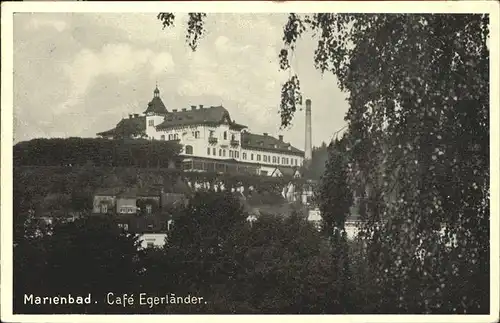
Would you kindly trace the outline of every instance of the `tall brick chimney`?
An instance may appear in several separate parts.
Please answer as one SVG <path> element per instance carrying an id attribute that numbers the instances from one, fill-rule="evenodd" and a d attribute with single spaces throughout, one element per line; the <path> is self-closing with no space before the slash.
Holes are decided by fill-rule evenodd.
<path id="1" fill-rule="evenodd" d="M 307 161 L 311 160 L 312 156 L 312 135 L 311 114 L 311 101 L 312 100 L 308 99 L 304 102 L 306 103 L 306 107 L 305 114 L 306 112 L 305 127 L 305 160 Z"/>

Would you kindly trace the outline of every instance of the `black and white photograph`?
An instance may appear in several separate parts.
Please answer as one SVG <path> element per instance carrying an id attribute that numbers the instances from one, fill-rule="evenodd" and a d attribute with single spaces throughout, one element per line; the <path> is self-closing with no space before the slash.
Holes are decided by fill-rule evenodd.
<path id="1" fill-rule="evenodd" d="M 237 1 L 217 2 L 36 2 L 2 3 L 1 271 L 2 322 L 118 321 L 135 318 L 131 314 L 175 315 L 175 321 L 201 314 L 223 320 L 239 320 L 228 315 L 284 315 L 294 321 L 307 318 L 364 322 L 496 322 L 499 318 L 499 186 L 499 3 L 494 1 L 310 2 Z M 146 316 L 144 320 L 165 320 L 163 316 Z"/>

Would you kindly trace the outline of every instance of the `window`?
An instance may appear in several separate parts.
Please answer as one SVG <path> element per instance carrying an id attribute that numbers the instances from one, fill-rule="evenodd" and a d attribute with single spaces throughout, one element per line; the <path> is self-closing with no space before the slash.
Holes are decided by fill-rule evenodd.
<path id="1" fill-rule="evenodd" d="M 213 148 L 212 153 L 215 157 L 216 155 L 216 148 Z"/>
<path id="2" fill-rule="evenodd" d="M 270 164 L 271 160 L 271 156 L 267 156 L 267 160 Z"/>
<path id="3" fill-rule="evenodd" d="M 211 130 L 209 132 L 209 136 L 211 139 L 214 135 L 214 132 L 215 131 Z"/>
<path id="4" fill-rule="evenodd" d="M 272 163 L 276 163 L 276 158 L 274 155 L 272 158 Z"/>
<path id="5" fill-rule="evenodd" d="M 152 242 L 147 242 L 147 248 L 154 248 L 154 243 Z"/>
<path id="6" fill-rule="evenodd" d="M 224 141 L 225 140 L 227 140 L 227 134 L 226 130 L 223 134 Z"/>
<path id="7" fill-rule="evenodd" d="M 262 155 L 258 154 L 257 154 L 256 158 L 257 156 L 257 161 L 260 161 L 261 160 L 261 156 Z"/>
<path id="8" fill-rule="evenodd" d="M 154 126 L 154 120 L 149 120 L 148 122 L 149 126 Z"/>
<path id="9" fill-rule="evenodd" d="M 223 153 L 223 157 L 227 156 L 226 155 L 226 150 L 225 149 L 221 152 Z"/>
<path id="10" fill-rule="evenodd" d="M 235 140 L 235 136 L 233 133 L 231 136 L 231 140 L 235 141 L 233 140 Z"/>
<path id="11" fill-rule="evenodd" d="M 161 135 L 161 140 L 165 140 L 165 135 Z"/>
<path id="12" fill-rule="evenodd" d="M 247 154 L 245 153 L 243 153 L 242 156 L 245 161 L 247 158 Z"/>
<path id="13" fill-rule="evenodd" d="M 295 164 L 297 167 L 298 164 L 297 159 L 295 159 Z"/>
<path id="14" fill-rule="evenodd" d="M 265 154 L 263 157 L 263 161 L 266 162 L 267 162 L 267 157 Z"/>
<path id="15" fill-rule="evenodd" d="M 200 138 L 200 132 L 198 131 L 196 131 L 193 133 L 195 138 Z"/>
<path id="16" fill-rule="evenodd" d="M 237 155 L 234 157 L 239 158 L 239 152 L 237 151 L 235 151 L 235 155 Z"/>
<path id="17" fill-rule="evenodd" d="M 148 205 L 150 204 L 146 205 L 146 210 L 147 214 L 151 214 L 152 212 L 152 205 Z"/>
<path id="18" fill-rule="evenodd" d="M 106 204 L 102 204 L 101 207 L 101 213 L 107 213 L 108 209 Z"/>
<path id="19" fill-rule="evenodd" d="M 233 155 L 233 151 L 231 150 L 229 150 L 229 157 L 231 157 L 232 159 Z"/>
<path id="20" fill-rule="evenodd" d="M 172 134 L 169 134 L 168 136 L 168 140 L 172 140 L 173 136 L 172 138 Z"/>
<path id="21" fill-rule="evenodd" d="M 285 159 L 283 156 L 281 160 L 282 164 L 285 164 Z"/>
<path id="22" fill-rule="evenodd" d="M 255 159 L 254 158 L 254 155 L 252 153 L 251 155 L 251 160 Z"/>
<path id="23" fill-rule="evenodd" d="M 178 134 L 174 134 L 174 140 L 178 140 Z"/>
<path id="24" fill-rule="evenodd" d="M 219 156 L 222 156 L 222 149 L 219 149 Z"/>
<path id="25" fill-rule="evenodd" d="M 153 224 L 148 224 L 147 227 L 148 229 L 152 230 L 153 228 Z"/>
<path id="26" fill-rule="evenodd" d="M 189 145 L 186 145 L 185 148 L 185 153 L 191 155 L 193 154 L 193 147 Z"/>
<path id="27" fill-rule="evenodd" d="M 211 149 L 209 146 L 207 149 L 207 155 L 210 155 Z"/>

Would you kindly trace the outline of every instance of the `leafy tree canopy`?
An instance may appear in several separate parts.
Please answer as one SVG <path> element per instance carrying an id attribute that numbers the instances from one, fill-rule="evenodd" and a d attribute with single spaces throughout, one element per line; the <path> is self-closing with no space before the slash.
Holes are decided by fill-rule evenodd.
<path id="1" fill-rule="evenodd" d="M 342 14 L 320 13 L 305 15 L 291 13 L 283 29 L 283 49 L 280 53 L 280 68 L 290 70 L 289 58 L 300 37 L 310 30 L 318 40 L 313 60 L 316 69 L 336 75 L 340 89 L 348 93 L 349 109 L 345 117 L 348 124 L 346 140 L 348 182 L 363 207 L 360 208 L 365 225 L 361 233 L 367 244 L 367 258 L 374 274 L 379 294 L 374 296 L 373 302 L 375 311 L 390 312 L 475 313 L 488 311 L 489 281 L 489 169 L 489 16 L 485 14 Z M 290 124 L 298 105 L 302 103 L 299 75 L 293 75 L 283 85 L 281 93 L 281 118 L 283 128 Z M 194 51 L 203 31 L 204 14 L 189 14 L 187 40 Z M 167 27 L 173 22 L 174 14 L 162 13 L 157 16 Z M 327 182 L 331 182 L 338 173 L 331 173 Z M 328 198 L 342 194 L 334 190 Z M 423 282 L 416 285 L 416 276 Z"/>

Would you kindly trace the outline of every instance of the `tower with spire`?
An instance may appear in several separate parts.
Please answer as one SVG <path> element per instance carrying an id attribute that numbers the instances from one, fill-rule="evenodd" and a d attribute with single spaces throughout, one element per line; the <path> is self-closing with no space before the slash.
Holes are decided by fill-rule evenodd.
<path id="1" fill-rule="evenodd" d="M 167 108 L 163 102 L 160 97 L 160 91 L 158 88 L 158 83 L 156 83 L 156 86 L 153 92 L 153 98 L 148 104 L 147 108 L 144 112 L 146 124 L 146 135 L 151 138 L 157 132 L 155 127 L 162 123 L 164 119 L 168 112 Z"/>

